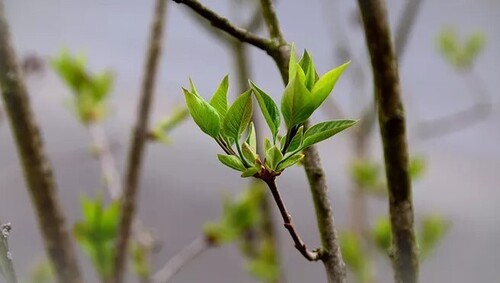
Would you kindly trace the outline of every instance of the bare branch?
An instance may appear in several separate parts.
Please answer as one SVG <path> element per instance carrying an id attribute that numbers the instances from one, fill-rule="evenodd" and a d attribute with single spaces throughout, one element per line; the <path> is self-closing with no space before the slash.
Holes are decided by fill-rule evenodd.
<path id="1" fill-rule="evenodd" d="M 183 248 L 179 253 L 174 256 L 158 271 L 152 276 L 152 281 L 155 283 L 166 283 L 186 265 L 200 255 L 205 251 L 213 245 L 203 237 L 199 237 L 192 242 L 188 245 Z"/>
<path id="2" fill-rule="evenodd" d="M 193 0 L 173 0 L 174 2 L 186 5 L 201 16 L 208 20 L 212 25 L 224 31 L 239 40 L 248 43 L 265 51 L 269 53 L 272 49 L 274 45 L 270 40 L 260 37 L 250 32 L 231 23 L 228 19 L 221 16 L 216 13 L 203 5 L 199 1 Z"/>
<path id="3" fill-rule="evenodd" d="M 59 283 L 81 283 L 82 281 L 70 236 L 66 224 L 64 214 L 60 206 L 51 166 L 46 156 L 40 132 L 31 108 L 28 93 L 21 74 L 12 45 L 4 10 L 3 4 L 0 0 L 0 85 L 5 106 L 24 173 L 25 178 L 30 194 L 31 200 L 36 212 L 39 228 L 41 232 L 47 252 L 56 272 L 56 276 Z"/>
<path id="4" fill-rule="evenodd" d="M 110 195 L 113 200 L 120 198 L 122 191 L 122 187 L 120 179 L 120 175 L 117 169 L 113 155 L 111 151 L 107 137 L 105 132 L 101 125 L 93 123 L 86 126 L 91 137 L 93 144 L 97 150 L 97 154 L 101 167 L 103 178 Z"/>
<path id="5" fill-rule="evenodd" d="M 282 199 L 278 189 L 275 182 L 275 177 L 267 179 L 263 179 L 268 186 L 279 209 L 279 210 L 284 222 L 284 227 L 287 229 L 295 244 L 295 248 L 309 261 L 317 261 L 321 259 L 322 253 L 321 249 L 309 250 L 308 249 L 295 228 L 295 226 L 293 225 L 291 216 L 286 207 Z"/>
<path id="6" fill-rule="evenodd" d="M 6 280 L 7 283 L 17 283 L 17 279 L 16 275 L 12 261 L 12 255 L 9 249 L 8 240 L 9 233 L 11 229 L 11 224 L 7 223 L 0 226 L 0 272 Z"/>
<path id="7" fill-rule="evenodd" d="M 133 131 L 130 149 L 129 148 L 124 190 L 122 198 L 121 215 L 119 225 L 114 265 L 114 277 L 115 283 L 122 283 L 126 267 L 126 256 L 130 233 L 135 213 L 138 196 L 138 186 L 143 157 L 144 150 L 147 140 L 148 125 L 154 90 L 157 68 L 160 56 L 163 37 L 167 0 L 156 0 L 153 22 L 151 28 L 146 61 L 139 105 L 138 106 L 137 119 Z"/>
<path id="8" fill-rule="evenodd" d="M 404 110 L 402 101 L 396 55 L 392 44 L 385 1 L 381 0 L 357 0 L 363 19 L 366 40 L 371 58 L 380 128 L 383 143 L 386 173 L 389 195 L 389 208 L 393 243 L 392 254 L 392 259 L 395 276 L 395 282 L 402 282 L 409 283 L 418 282 L 418 250 L 415 233 L 411 183 L 408 168 L 408 151 Z"/>

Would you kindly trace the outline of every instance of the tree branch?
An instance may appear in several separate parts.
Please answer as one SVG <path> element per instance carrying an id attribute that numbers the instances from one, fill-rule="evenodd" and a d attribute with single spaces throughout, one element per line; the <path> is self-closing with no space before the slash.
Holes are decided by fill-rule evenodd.
<path id="1" fill-rule="evenodd" d="M 101 125 L 94 123 L 92 123 L 87 126 L 87 129 L 91 137 L 93 144 L 97 151 L 97 156 L 100 163 L 102 174 L 103 179 L 109 192 L 110 196 L 113 200 L 119 199 L 122 193 L 122 186 L 120 180 L 120 175 L 117 169 L 113 155 L 111 151 L 107 137 L 105 132 Z"/>
<path id="2" fill-rule="evenodd" d="M 177 3 L 186 5 L 201 16 L 208 20 L 213 26 L 218 28 L 224 31 L 235 38 L 241 41 L 248 43 L 257 47 L 269 53 L 272 49 L 274 45 L 270 40 L 260 37 L 250 32 L 231 23 L 228 19 L 221 16 L 216 13 L 203 5 L 197 0 L 172 0 Z"/>
<path id="3" fill-rule="evenodd" d="M 408 151 L 404 110 L 401 95 L 396 55 L 392 44 L 385 2 L 381 0 L 358 0 L 359 7 L 362 15 L 368 49 L 370 54 L 375 85 L 375 92 L 379 118 L 380 130 L 383 144 L 387 181 L 389 193 L 389 207 L 393 244 L 392 259 L 396 282 L 402 282 L 409 283 L 418 282 L 418 251 L 415 234 L 411 183 L 408 168 Z"/>
<path id="4" fill-rule="evenodd" d="M 163 32 L 166 12 L 167 0 L 156 0 L 154 16 L 151 28 L 141 93 L 136 122 L 133 132 L 130 149 L 129 149 L 125 183 L 122 199 L 121 214 L 119 223 L 118 234 L 114 264 L 114 277 L 115 283 L 119 283 L 123 282 L 124 272 L 126 268 L 126 256 L 131 229 L 136 209 L 139 178 L 142 164 L 144 150 L 147 140 L 149 116 L 153 98 L 156 75 L 160 56 L 163 37 Z"/>
<path id="5" fill-rule="evenodd" d="M 321 259 L 322 253 L 321 249 L 312 250 L 308 250 L 305 243 L 303 241 L 295 228 L 295 226 L 293 225 L 291 216 L 286 207 L 282 199 L 278 189 L 275 182 L 275 177 L 271 177 L 263 180 L 268 186 L 278 207 L 284 222 L 284 227 L 287 229 L 295 244 L 295 248 L 309 261 L 317 261 Z"/>
<path id="6" fill-rule="evenodd" d="M 152 276 L 152 281 L 155 283 L 166 283 L 186 265 L 190 262 L 196 258 L 213 245 L 204 237 L 199 237 L 192 242 L 188 245 L 183 248 L 179 253 L 174 256 L 158 271 Z"/>
<path id="7" fill-rule="evenodd" d="M 312 146 L 305 150 L 305 162 L 304 167 L 308 176 L 312 194 L 316 204 L 316 211 L 324 252 L 321 257 L 326 269 L 327 276 L 330 283 L 345 282 L 346 278 L 346 271 L 338 243 L 331 207 L 328 198 L 328 191 L 323 171 L 316 148 Z M 285 84 L 288 82 L 288 67 L 290 55 L 290 48 L 288 44 L 284 39 L 281 32 L 275 32 L 280 27 L 271 1 L 265 0 L 261 0 L 261 4 L 265 20 L 271 35 L 275 37 L 274 40 L 260 39 L 264 44 L 255 44 L 255 41 L 249 41 L 230 24 L 228 20 L 219 16 L 212 11 L 193 0 L 173 0 L 179 3 L 186 4 L 201 15 L 210 20 L 213 25 L 222 29 L 241 41 L 249 43 L 266 51 L 275 61 Z"/>
<path id="8" fill-rule="evenodd" d="M 60 206 L 51 166 L 45 154 L 40 132 L 37 125 L 30 105 L 28 93 L 23 81 L 21 73 L 16 60 L 16 55 L 12 45 L 4 10 L 3 4 L 0 0 L 0 86 L 4 103 L 8 116 L 23 170 L 25 179 L 30 193 L 31 200 L 36 212 L 39 228 L 43 237 L 46 250 L 53 265 L 59 283 L 81 283 L 82 281 L 70 236 L 67 229 L 64 214 Z"/>
<path id="9" fill-rule="evenodd" d="M 0 272 L 5 279 L 7 283 L 17 283 L 17 279 L 16 275 L 12 261 L 12 256 L 9 250 L 8 239 L 9 233 L 11 229 L 11 224 L 7 223 L 0 226 Z"/>

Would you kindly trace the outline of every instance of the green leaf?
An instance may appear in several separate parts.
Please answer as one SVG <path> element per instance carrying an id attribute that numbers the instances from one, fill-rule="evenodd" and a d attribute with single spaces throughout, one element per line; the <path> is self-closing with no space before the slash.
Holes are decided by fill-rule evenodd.
<path id="1" fill-rule="evenodd" d="M 304 155 L 299 153 L 297 154 L 295 154 L 285 159 L 281 162 L 279 163 L 276 171 L 279 172 L 283 171 L 285 169 L 294 165 L 298 162 L 302 160 L 304 157 Z"/>
<path id="2" fill-rule="evenodd" d="M 278 164 L 282 159 L 283 161 L 283 155 L 278 147 L 274 146 L 267 150 L 266 153 L 266 157 L 265 162 L 266 164 L 271 170 L 276 171 L 276 168 Z"/>
<path id="3" fill-rule="evenodd" d="M 311 116 L 315 109 L 313 98 L 310 91 L 306 87 L 304 82 L 305 76 L 299 65 L 297 72 L 298 75 L 293 77 L 292 79 L 286 87 L 281 102 L 281 110 L 287 127 L 290 128 L 295 125 L 303 123 Z"/>
<path id="4" fill-rule="evenodd" d="M 297 64 L 296 54 L 295 45 L 296 44 L 292 43 L 291 46 L 289 64 L 289 70 L 288 81 L 290 82 L 296 74 L 297 70 L 297 67 L 301 67 Z"/>
<path id="5" fill-rule="evenodd" d="M 351 62 L 347 62 L 340 66 L 331 70 L 322 76 L 315 84 L 311 92 L 314 99 L 315 109 L 319 107 L 323 102 L 330 94 L 339 78 Z"/>
<path id="6" fill-rule="evenodd" d="M 233 104 L 229 109 L 224 119 L 223 128 L 223 133 L 226 137 L 233 138 L 237 142 L 240 138 L 241 134 L 248 126 L 251 120 L 252 116 L 252 107 L 251 90 L 248 90 L 237 98 Z"/>
<path id="7" fill-rule="evenodd" d="M 313 62 L 312 58 L 309 53 L 305 50 L 304 49 L 304 53 L 299 63 L 305 74 L 305 84 L 307 88 L 307 89 L 311 91 L 313 87 L 317 80 L 317 75 Z"/>
<path id="8" fill-rule="evenodd" d="M 257 164 L 250 168 L 249 168 L 242 173 L 241 176 L 241 177 L 246 178 L 244 177 L 249 177 L 253 176 L 260 171 L 261 167 L 261 165 Z"/>
<path id="9" fill-rule="evenodd" d="M 412 180 L 416 180 L 420 178 L 424 175 L 426 168 L 426 163 L 424 158 L 422 157 L 417 156 L 410 159 L 409 168 L 409 173 Z"/>
<path id="10" fill-rule="evenodd" d="M 308 129 L 305 133 L 302 148 L 303 149 L 329 138 L 338 133 L 354 125 L 358 121 L 350 120 L 335 120 L 331 121 L 328 121 L 317 124 Z"/>
<path id="11" fill-rule="evenodd" d="M 256 134 L 254 124 L 252 121 L 249 126 L 248 132 L 248 136 L 246 142 L 247 143 L 248 143 L 251 149 L 255 152 L 257 152 L 257 147 Z"/>
<path id="12" fill-rule="evenodd" d="M 264 151 L 267 152 L 272 146 L 272 145 L 268 138 L 266 136 L 264 139 Z"/>
<path id="13" fill-rule="evenodd" d="M 287 152 L 293 152 L 297 150 L 302 146 L 303 142 L 303 135 L 304 135 L 303 131 L 304 127 L 302 125 L 298 130 L 294 137 L 292 139 L 288 148 Z"/>
<path id="14" fill-rule="evenodd" d="M 219 114 L 221 118 L 221 120 L 223 120 L 228 110 L 228 102 L 227 97 L 229 85 L 228 80 L 228 75 L 226 75 L 221 82 L 210 101 L 210 105 L 211 105 L 216 109 Z"/>
<path id="15" fill-rule="evenodd" d="M 422 220 L 421 227 L 418 239 L 421 253 L 421 257 L 424 259 L 433 253 L 435 249 L 438 244 L 446 234 L 450 225 L 440 216 L 438 215 L 431 215 L 427 216 Z"/>
<path id="16" fill-rule="evenodd" d="M 219 154 L 217 155 L 220 162 L 229 167 L 235 170 L 240 171 L 246 171 L 247 168 L 243 165 L 242 161 L 237 156 L 231 155 L 225 155 Z"/>
<path id="17" fill-rule="evenodd" d="M 341 234 L 340 241 L 341 251 L 344 258 L 347 266 L 352 269 L 355 273 L 359 273 L 362 269 L 365 262 L 365 256 L 363 253 L 360 242 L 358 237 L 359 236 L 352 232 L 345 232 Z"/>
<path id="18" fill-rule="evenodd" d="M 372 234 L 376 244 L 379 249 L 384 252 L 388 252 L 390 248 L 392 239 L 391 230 L 391 225 L 389 219 L 386 217 L 382 217 L 377 220 L 373 229 Z"/>
<path id="19" fill-rule="evenodd" d="M 194 83 L 191 78 L 189 78 L 190 90 L 191 93 L 195 95 L 199 98 L 201 99 L 202 98 L 199 94 L 194 84 Z"/>
<path id="20" fill-rule="evenodd" d="M 276 136 L 279 130 L 281 120 L 279 110 L 273 99 L 258 87 L 254 83 L 250 81 L 251 87 L 255 95 L 263 115 L 272 133 L 273 137 L 277 137 Z"/>
<path id="21" fill-rule="evenodd" d="M 242 153 L 243 155 L 247 160 L 250 164 L 254 164 L 258 158 L 258 156 L 256 152 L 252 149 L 248 143 L 244 142 L 242 148 Z"/>
<path id="22" fill-rule="evenodd" d="M 182 88 L 184 93 L 185 99 L 190 113 L 193 119 L 203 132 L 214 138 L 216 138 L 220 131 L 221 127 L 221 123 L 219 115 L 215 109 L 208 103 L 200 97 L 184 88 Z"/>

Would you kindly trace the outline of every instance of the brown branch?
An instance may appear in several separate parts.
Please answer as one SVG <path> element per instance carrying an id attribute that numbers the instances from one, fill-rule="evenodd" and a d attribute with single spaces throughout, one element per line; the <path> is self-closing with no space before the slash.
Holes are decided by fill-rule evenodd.
<path id="1" fill-rule="evenodd" d="M 370 54 L 375 85 L 375 92 L 379 118 L 380 130 L 383 144 L 387 181 L 389 193 L 389 208 L 392 231 L 393 244 L 392 251 L 392 259 L 396 282 L 418 282 L 418 251 L 415 234 L 411 183 L 408 168 L 408 151 L 404 111 L 401 94 L 396 55 L 392 44 L 385 2 L 380 0 L 358 0 L 359 7 L 362 15 L 364 25 L 366 41 Z"/>
<path id="2" fill-rule="evenodd" d="M 304 166 L 310 182 L 312 194 L 316 204 L 316 211 L 324 252 L 321 258 L 325 266 L 328 279 L 330 283 L 337 282 L 345 282 L 346 278 L 346 271 L 338 243 L 331 207 L 328 198 L 328 192 L 324 175 L 316 148 L 312 146 L 305 150 L 306 161 Z M 246 31 L 241 32 L 226 19 L 221 17 L 214 12 L 203 6 L 196 1 L 190 0 L 173 0 L 179 3 L 185 3 L 198 13 L 209 20 L 213 25 L 222 29 L 241 41 L 249 43 L 266 51 L 275 61 L 285 84 L 288 82 L 288 66 L 290 55 L 290 48 L 279 29 L 279 23 L 271 1 L 265 0 L 261 0 L 261 4 L 265 20 L 273 40 L 263 39 L 259 38 L 260 44 L 254 41 L 250 41 L 245 37 Z"/>
<path id="3" fill-rule="evenodd" d="M 295 244 L 295 248 L 307 259 L 310 261 L 317 261 L 322 259 L 322 252 L 320 249 L 312 250 L 308 250 L 305 243 L 303 241 L 295 228 L 295 226 L 293 225 L 291 216 L 286 207 L 282 199 L 278 189 L 275 181 L 275 177 L 271 177 L 269 178 L 264 178 L 263 180 L 268 186 L 278 207 L 284 222 L 284 227 L 287 229 Z"/>
<path id="4" fill-rule="evenodd" d="M 59 283 L 78 283 L 82 282 L 80 273 L 63 212 L 59 202 L 51 166 L 45 154 L 40 132 L 30 105 L 28 93 L 23 81 L 21 73 L 16 60 L 16 55 L 12 46 L 4 11 L 3 3 L 0 2 L 0 86 L 4 103 L 8 116 L 23 170 L 25 179 L 29 190 L 32 203 L 35 209 L 39 227 L 42 235 L 47 252 L 56 272 L 56 276 Z"/>
<path id="5" fill-rule="evenodd" d="M 174 2 L 186 5 L 201 16 L 208 20 L 213 26 L 218 28 L 224 31 L 235 38 L 241 41 L 246 42 L 259 48 L 269 53 L 272 49 L 274 45 L 270 40 L 260 37 L 250 32 L 231 23 L 228 19 L 221 16 L 206 7 L 196 0 L 173 0 Z"/>
<path id="6" fill-rule="evenodd" d="M 146 61 L 139 105 L 138 104 L 137 118 L 132 137 L 130 149 L 129 149 L 124 189 L 122 199 L 121 214 L 120 218 L 114 263 L 114 276 L 115 283 L 122 283 L 126 267 L 126 256 L 132 223 L 134 218 L 138 196 L 138 188 L 139 178 L 144 154 L 144 149 L 147 142 L 147 137 L 149 116 L 153 98 L 156 75 L 160 56 L 163 37 L 163 32 L 166 12 L 167 0 L 156 0 L 154 16 L 151 28 Z"/>
<path id="7" fill-rule="evenodd" d="M 208 240 L 203 237 L 199 237 L 192 242 L 188 245 L 183 248 L 179 253 L 174 256 L 158 271 L 152 276 L 152 282 L 157 283 L 166 283 L 186 265 L 204 252 L 213 245 Z"/>
<path id="8" fill-rule="evenodd" d="M 0 272 L 3 276 L 7 283 L 17 283 L 17 279 L 15 270 L 12 261 L 12 255 L 9 250 L 8 239 L 9 233 L 11 229 L 11 225 L 12 224 L 9 223 L 0 225 Z"/>

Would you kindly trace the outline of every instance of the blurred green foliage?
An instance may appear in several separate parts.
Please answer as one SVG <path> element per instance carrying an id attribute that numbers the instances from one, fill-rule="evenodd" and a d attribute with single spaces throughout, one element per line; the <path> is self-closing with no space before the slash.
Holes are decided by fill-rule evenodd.
<path id="1" fill-rule="evenodd" d="M 97 122 L 104 118 L 107 112 L 107 101 L 114 81 L 114 77 L 111 72 L 107 71 L 94 75 L 87 71 L 85 63 L 85 58 L 82 56 L 71 56 L 66 50 L 62 50 L 59 55 L 51 60 L 51 65 L 62 80 L 73 92 L 73 99 L 72 108 L 81 122 L 86 125 L 90 123 Z"/>
<path id="2" fill-rule="evenodd" d="M 117 236 L 120 207 L 120 203 L 117 201 L 112 202 L 107 206 L 104 205 L 103 198 L 98 196 L 94 200 L 83 196 L 81 200 L 82 220 L 78 221 L 75 225 L 73 230 L 75 238 L 84 251 L 89 257 L 99 276 L 103 279 L 111 279 L 113 262 L 115 242 Z"/>
<path id="3" fill-rule="evenodd" d="M 50 262 L 46 259 L 39 259 L 35 261 L 35 262 L 29 273 L 29 275 L 28 279 L 27 279 L 22 282 L 29 283 L 52 283 L 56 282 L 53 269 Z"/>
<path id="4" fill-rule="evenodd" d="M 356 277 L 356 282 L 362 283 L 366 283 L 371 282 L 372 274 L 371 275 L 372 270 L 370 258 L 366 256 L 364 249 L 361 242 L 360 235 L 352 232 L 343 232 L 340 237 L 340 245 L 342 253 L 344 259 L 346 264 L 350 269 Z"/>
<path id="5" fill-rule="evenodd" d="M 458 70 L 465 71 L 471 69 L 476 59 L 484 49 L 486 42 L 484 34 L 481 32 L 476 32 L 469 34 L 462 42 L 460 39 L 455 29 L 451 27 L 447 27 L 442 29 L 437 38 L 438 46 L 440 52 L 448 63 Z"/>
<path id="6" fill-rule="evenodd" d="M 172 114 L 158 121 L 153 128 L 150 133 L 150 138 L 154 141 L 162 143 L 166 145 L 170 145 L 170 140 L 168 137 L 169 132 L 174 128 L 184 121 L 189 115 L 189 111 L 184 107 L 180 107 L 172 110 Z"/>

